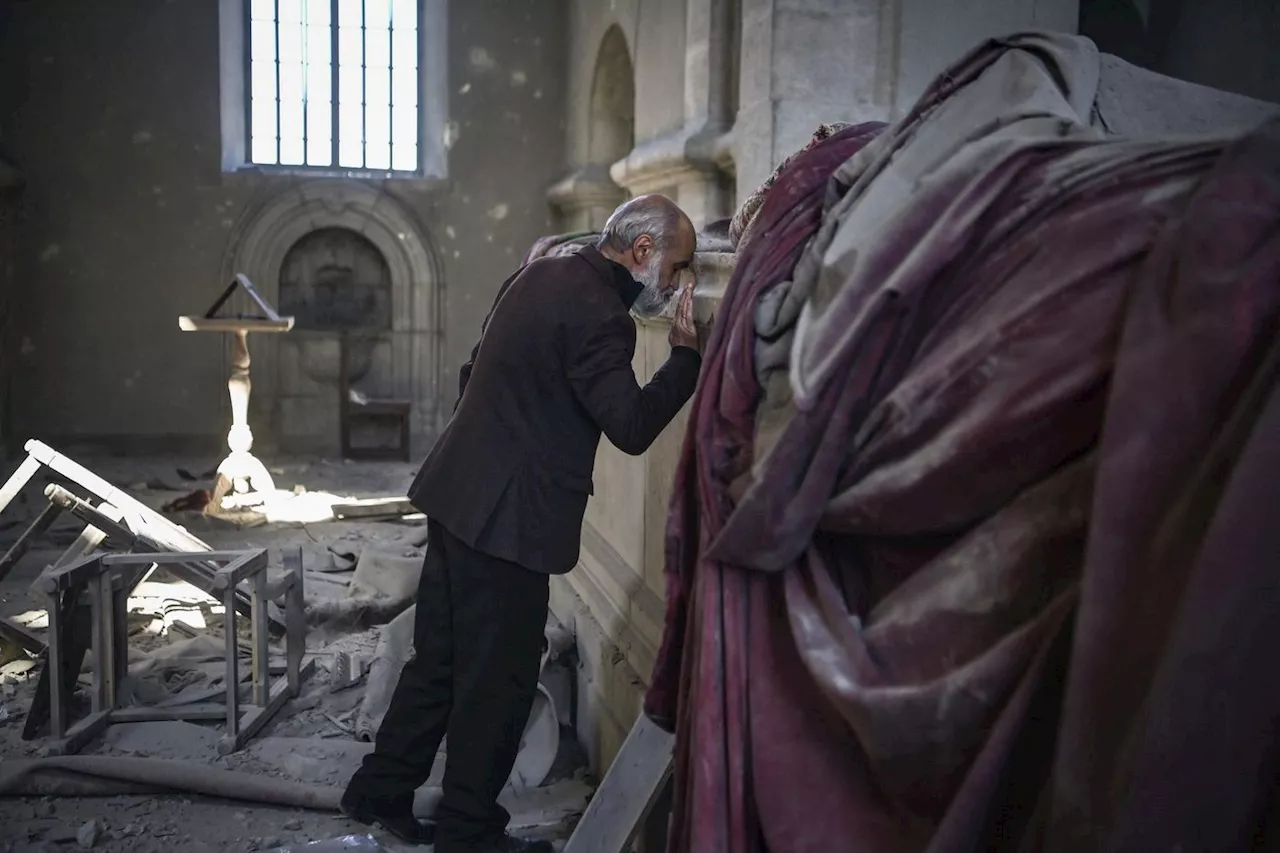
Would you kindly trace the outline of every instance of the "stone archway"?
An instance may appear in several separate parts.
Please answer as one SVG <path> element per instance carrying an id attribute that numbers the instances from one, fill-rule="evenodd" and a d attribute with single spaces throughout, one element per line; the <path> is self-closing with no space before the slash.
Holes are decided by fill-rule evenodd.
<path id="1" fill-rule="evenodd" d="M 567 230 L 598 229 L 616 206 L 628 197 L 626 191 L 610 178 L 610 166 L 629 155 L 633 147 L 635 131 L 635 89 L 633 68 L 626 37 L 616 23 L 606 31 L 599 46 L 592 75 L 586 120 L 586 162 L 550 190 L 548 198 L 564 217 L 563 224 Z"/>
<path id="2" fill-rule="evenodd" d="M 427 233 L 397 199 L 371 185 L 357 181 L 319 180 L 291 186 L 248 213 L 237 227 L 223 262 L 221 280 L 228 281 L 237 273 L 244 273 L 271 303 L 279 304 L 281 271 L 287 254 L 308 235 L 329 229 L 351 231 L 373 246 L 384 260 L 390 279 L 390 326 L 386 369 L 390 394 L 413 402 L 411 430 L 416 455 L 438 434 L 443 410 L 440 397 L 443 335 L 443 282 L 439 257 Z M 281 431 L 282 419 L 305 416 L 305 412 L 284 413 L 278 393 L 284 387 L 295 388 L 304 383 L 300 349 L 287 335 L 259 335 L 251 341 L 254 389 L 251 404 L 251 422 L 262 427 L 273 440 L 288 439 Z"/>

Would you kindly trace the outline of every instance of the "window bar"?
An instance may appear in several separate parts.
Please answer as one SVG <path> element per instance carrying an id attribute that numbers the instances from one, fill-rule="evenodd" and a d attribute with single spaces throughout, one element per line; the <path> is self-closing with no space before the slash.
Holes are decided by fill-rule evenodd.
<path id="1" fill-rule="evenodd" d="M 394 138 L 393 106 L 395 101 L 393 71 L 395 64 L 394 42 L 395 20 L 394 2 L 389 2 L 387 14 L 388 50 L 388 65 L 387 69 L 388 83 L 388 120 L 387 131 L 389 143 L 388 148 L 388 171 L 393 171 L 395 166 L 394 153 L 395 147 Z"/>
<path id="2" fill-rule="evenodd" d="M 243 76 L 244 95 L 245 147 L 243 162 L 247 164 L 254 163 L 252 143 L 252 108 L 254 93 L 253 88 L 252 65 L 252 25 L 251 4 L 246 2 L 243 6 L 244 45 Z"/>
<path id="3" fill-rule="evenodd" d="M 416 155 L 417 171 L 421 172 L 424 168 L 424 142 L 422 130 L 424 110 L 424 90 L 422 66 L 424 57 L 422 51 L 423 40 L 424 6 L 423 0 L 418 0 L 416 9 L 417 15 L 415 25 L 415 58 L 414 69 L 417 92 L 415 115 L 416 133 Z"/>
<path id="4" fill-rule="evenodd" d="M 367 50 L 366 9 L 364 0 L 361 0 L 361 51 L 362 55 L 361 70 L 362 96 L 361 106 L 362 132 L 361 136 L 362 148 L 362 168 L 367 168 L 367 113 L 368 109 L 367 102 Z"/>
<path id="5" fill-rule="evenodd" d="M 275 97 L 276 119 L 275 135 L 276 147 L 275 164 L 281 164 L 281 143 L 282 133 L 281 120 L 280 75 L 279 34 L 280 23 L 279 14 L 279 0 L 274 1 L 273 33 L 275 44 L 274 60 L 275 64 Z"/>
<path id="6" fill-rule="evenodd" d="M 302 135 L 302 164 L 305 168 L 309 163 L 308 136 L 309 132 L 308 118 L 309 108 L 309 64 L 309 8 L 304 2 L 301 8 L 301 15 L 300 32 L 302 55 L 300 71 L 302 78 L 302 100 L 303 112 Z"/>
<path id="7" fill-rule="evenodd" d="M 338 169 L 340 164 L 339 155 L 339 34 L 338 4 L 340 0 L 332 0 L 330 16 L 331 42 L 330 50 L 331 82 L 331 168 Z"/>

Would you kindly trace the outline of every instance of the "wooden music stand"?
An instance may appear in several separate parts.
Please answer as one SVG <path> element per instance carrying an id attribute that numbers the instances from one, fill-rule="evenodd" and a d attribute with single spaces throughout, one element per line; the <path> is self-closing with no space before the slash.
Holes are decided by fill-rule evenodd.
<path id="1" fill-rule="evenodd" d="M 180 316 L 178 325 L 183 331 L 233 333 L 234 337 L 231 374 L 228 383 L 232 414 L 232 424 L 227 439 L 230 452 L 217 469 L 217 478 L 208 511 L 215 514 L 222 510 L 224 501 L 230 494 L 239 497 L 248 505 L 256 493 L 267 494 L 276 491 L 273 479 L 265 467 L 251 452 L 253 437 L 248 422 L 248 403 L 251 391 L 250 364 L 247 336 L 249 332 L 281 333 L 290 331 L 294 324 L 294 317 L 281 317 L 259 293 L 245 275 L 237 274 L 235 278 L 203 316 Z M 262 313 L 252 315 L 219 316 L 218 312 L 237 289 L 243 290 Z"/>

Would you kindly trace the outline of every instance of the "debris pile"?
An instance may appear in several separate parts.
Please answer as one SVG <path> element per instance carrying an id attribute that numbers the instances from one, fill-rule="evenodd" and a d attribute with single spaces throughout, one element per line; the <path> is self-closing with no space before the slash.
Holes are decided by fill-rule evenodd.
<path id="1" fill-rule="evenodd" d="M 403 665 L 412 653 L 413 603 L 426 546 L 426 525 L 397 500 L 368 497 L 331 502 L 325 520 L 303 524 L 259 520 L 246 529 L 195 511 L 169 517 L 158 511 L 193 482 L 188 477 L 136 479 L 128 492 L 40 443 L 29 443 L 27 461 L 0 488 L 0 532 L 9 551 L 0 561 L 0 770 L 0 821 L 21 841 L 110 850 L 200 848 L 201 837 L 223 839 L 208 849 L 381 850 L 376 838 L 342 835 L 343 824 L 332 816 L 347 779 L 368 751 Z M 569 720 L 569 635 L 549 624 L 543 654 L 543 681 L 504 801 L 518 830 L 542 836 L 564 835 L 580 815 L 591 793 L 574 737 L 561 737 L 561 722 Z M 260 587 L 248 574 L 227 594 L 218 580 L 243 555 L 260 553 L 265 567 Z M 264 808 L 303 810 L 267 829 L 250 830 L 222 803 L 234 801 L 250 818 Z M 414 809 L 427 817 L 438 799 L 446 743 Z M 228 704 L 233 694 L 242 718 L 258 728 L 228 749 Z M 113 590 L 118 606 L 115 620 L 89 607 L 95 585 Z M 41 591 L 53 577 L 69 578 L 52 621 Z M 175 815 L 192 801 L 210 812 L 208 834 Z M 293 572 L 301 579 L 301 618 L 291 624 L 286 579 Z M 255 725 L 252 719 L 261 705 L 255 659 L 275 703 Z M 76 729 L 112 707 L 120 711 L 77 741 Z M 289 632 L 300 632 L 306 655 L 289 654 Z M 233 637 L 226 636 L 227 600 L 237 612 Z M 46 501 L 54 487 L 72 496 L 60 505 Z M 63 661 L 53 698 L 52 656 Z M 129 809 L 104 809 L 103 798 L 130 803 Z M 119 648 L 98 648 L 107 633 Z M 264 607 L 254 608 L 255 592 L 263 595 Z"/>

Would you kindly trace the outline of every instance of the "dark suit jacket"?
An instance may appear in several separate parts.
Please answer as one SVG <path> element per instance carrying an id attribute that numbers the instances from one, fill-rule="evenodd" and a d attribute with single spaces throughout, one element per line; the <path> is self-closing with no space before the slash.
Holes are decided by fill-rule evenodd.
<path id="1" fill-rule="evenodd" d="M 452 418 L 419 472 L 408 494 L 412 504 L 476 550 L 546 573 L 563 573 L 572 569 L 578 560 L 581 526 L 588 496 L 593 492 L 592 472 L 601 432 L 624 453 L 642 454 L 694 392 L 701 363 L 698 351 L 677 346 L 646 387 L 637 385 L 632 365 L 638 333 L 628 311 L 641 289 L 626 269 L 589 247 L 574 255 L 536 260 L 504 282 L 470 360 L 460 371 L 460 398 Z"/>

